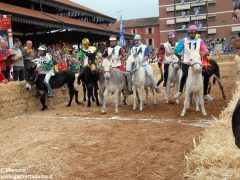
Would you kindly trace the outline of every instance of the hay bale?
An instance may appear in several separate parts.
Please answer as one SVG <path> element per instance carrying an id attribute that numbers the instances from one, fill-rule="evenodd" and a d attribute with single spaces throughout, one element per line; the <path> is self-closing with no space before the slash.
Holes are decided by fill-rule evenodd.
<path id="1" fill-rule="evenodd" d="M 219 119 L 215 119 L 215 122 L 209 127 L 205 130 L 197 146 L 195 142 L 194 150 L 185 156 L 186 161 L 186 170 L 185 177 L 192 179 L 206 179 L 206 177 L 211 177 L 211 179 L 240 179 L 240 151 L 235 145 L 234 137 L 232 132 L 231 125 L 231 120 L 233 111 L 240 96 L 240 82 L 237 82 L 237 88 L 234 94 L 232 99 L 229 103 L 227 108 L 221 113 Z"/>
<path id="2" fill-rule="evenodd" d="M 10 117 L 12 117 L 29 112 L 38 111 L 40 110 L 41 106 L 39 99 L 35 97 L 35 90 L 30 91 L 26 91 L 25 86 L 25 82 L 11 82 L 7 84 L 0 84 L 0 114 L 1 120 L 4 120 Z M 49 104 L 51 109 L 52 104 L 60 104 L 64 102 L 67 102 L 68 97 L 66 88 L 61 88 L 63 89 L 55 90 L 54 92 L 55 98 L 51 99 L 52 100 L 47 100 L 48 106 Z"/>
<path id="3" fill-rule="evenodd" d="M 238 74 L 236 75 L 240 74 L 240 58 L 237 54 L 234 59 L 235 63 L 236 74 Z"/>

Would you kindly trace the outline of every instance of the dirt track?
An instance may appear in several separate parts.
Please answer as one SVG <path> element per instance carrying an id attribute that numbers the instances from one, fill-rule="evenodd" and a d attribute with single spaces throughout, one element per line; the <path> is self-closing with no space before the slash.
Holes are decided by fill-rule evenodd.
<path id="1" fill-rule="evenodd" d="M 213 86 L 212 96 L 216 99 L 212 102 L 206 102 L 207 117 L 203 117 L 200 113 L 196 113 L 192 107 L 184 119 L 179 117 L 182 107 L 183 98 L 180 105 L 171 104 L 167 105 L 163 103 L 163 96 L 158 96 L 158 105 L 154 107 L 150 101 L 142 113 L 138 111 L 134 112 L 129 108 L 123 105 L 120 109 L 120 113 L 116 115 L 113 111 L 112 100 L 109 100 L 108 113 L 104 115 L 100 113 L 100 109 L 96 107 L 88 108 L 84 105 L 78 106 L 74 104 L 71 108 L 66 108 L 64 104 L 57 104 L 54 108 L 44 112 L 37 111 L 16 117 L 5 121 L 1 121 L 0 132 L 1 139 L 0 140 L 1 147 L 0 152 L 0 168 L 26 168 L 26 174 L 53 175 L 53 179 L 143 179 L 181 179 L 184 169 L 184 154 L 193 148 L 192 139 L 198 137 L 206 123 L 211 122 L 212 116 L 217 116 L 227 105 L 227 101 L 223 100 L 217 86 Z M 221 71 L 227 97 L 230 98 L 231 94 L 234 90 L 235 74 L 233 70 L 234 63 L 223 63 L 221 66 Z M 207 121 L 200 122 L 199 120 L 205 118 Z"/>

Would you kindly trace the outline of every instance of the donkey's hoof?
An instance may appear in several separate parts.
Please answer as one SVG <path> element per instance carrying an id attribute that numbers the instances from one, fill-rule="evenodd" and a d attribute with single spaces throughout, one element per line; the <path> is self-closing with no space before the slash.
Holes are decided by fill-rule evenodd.
<path id="1" fill-rule="evenodd" d="M 40 110 L 43 111 L 49 109 L 47 108 L 49 107 L 45 106 Z"/>
<path id="2" fill-rule="evenodd" d="M 77 101 L 77 103 L 76 101 L 77 105 L 81 105 L 81 102 Z"/>
<path id="3" fill-rule="evenodd" d="M 203 116 L 207 116 L 207 113 L 203 113 Z"/>

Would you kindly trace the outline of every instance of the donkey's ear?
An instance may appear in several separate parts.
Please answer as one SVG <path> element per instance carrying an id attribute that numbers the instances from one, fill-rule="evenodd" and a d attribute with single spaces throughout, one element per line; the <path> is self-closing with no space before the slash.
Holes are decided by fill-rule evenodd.
<path id="1" fill-rule="evenodd" d="M 34 71 L 37 67 L 37 64 L 33 64 L 32 68 Z"/>

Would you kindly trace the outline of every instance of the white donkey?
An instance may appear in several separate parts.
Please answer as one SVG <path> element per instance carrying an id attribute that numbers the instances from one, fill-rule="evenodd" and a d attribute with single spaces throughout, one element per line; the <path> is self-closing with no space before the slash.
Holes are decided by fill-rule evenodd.
<path id="1" fill-rule="evenodd" d="M 143 100 L 144 102 L 143 96 L 144 90 L 148 88 L 148 87 L 151 89 L 153 97 L 153 102 L 155 106 L 156 102 L 156 93 L 154 87 L 153 87 L 150 79 L 147 75 L 144 69 L 139 63 L 134 56 L 135 55 L 130 55 L 127 60 L 126 65 L 126 71 L 128 72 L 132 75 L 132 79 L 133 99 L 133 110 L 136 110 L 137 92 L 139 96 L 140 106 L 140 111 L 144 110 L 143 109 Z M 151 65 L 150 68 L 152 68 Z"/>
<path id="2" fill-rule="evenodd" d="M 165 102 L 168 103 L 169 103 L 169 100 L 170 88 L 172 82 L 174 84 L 174 88 L 175 94 L 178 92 L 179 86 L 179 82 L 180 70 L 181 72 L 179 65 L 179 60 L 177 56 L 173 54 L 172 59 L 169 65 L 168 71 L 168 75 L 167 84 L 165 90 Z M 180 99 L 176 98 L 175 99 L 176 104 L 179 104 L 179 100 Z"/>
<path id="3" fill-rule="evenodd" d="M 103 97 L 102 112 L 103 114 L 106 110 L 107 97 L 109 94 L 110 93 L 114 93 L 114 97 L 115 111 L 117 113 L 119 113 L 118 107 L 120 103 L 121 96 L 121 92 L 125 92 L 123 91 L 127 89 L 127 86 L 126 75 L 118 69 L 116 68 L 112 68 L 111 66 L 111 62 L 109 59 L 105 58 L 104 58 L 102 62 L 102 67 L 103 73 L 105 80 L 104 90 Z M 126 101 L 127 105 L 129 105 L 128 101 L 128 97 L 123 93 L 124 99 Z"/>
<path id="4" fill-rule="evenodd" d="M 185 116 L 187 109 L 189 109 L 190 105 L 190 99 L 191 93 L 195 99 L 196 105 L 196 110 L 197 112 L 200 111 L 200 107 L 202 112 L 203 116 L 207 115 L 204 105 L 203 94 L 203 86 L 202 67 L 202 63 L 201 58 L 199 54 L 192 54 L 191 58 L 191 64 L 189 68 L 186 83 L 184 107 L 182 111 L 181 116 Z"/>

